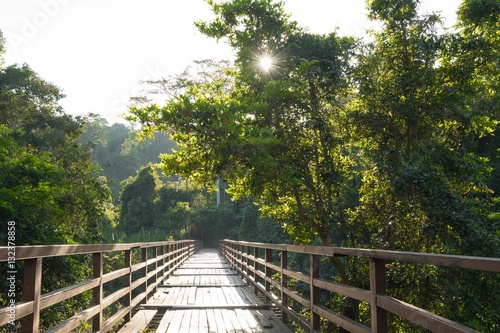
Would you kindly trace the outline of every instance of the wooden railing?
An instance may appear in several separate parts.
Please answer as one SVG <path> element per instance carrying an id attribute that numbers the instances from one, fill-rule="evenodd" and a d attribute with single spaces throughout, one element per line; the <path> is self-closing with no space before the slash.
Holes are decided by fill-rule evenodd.
<path id="1" fill-rule="evenodd" d="M 220 242 L 220 251 L 237 271 L 255 291 L 264 294 L 267 299 L 278 307 L 282 315 L 282 320 L 286 323 L 291 319 L 308 332 L 317 332 L 320 328 L 320 316 L 350 332 L 367 332 L 388 333 L 387 314 L 391 313 L 407 320 L 418 326 L 433 332 L 479 332 L 387 295 L 386 264 L 394 261 L 489 272 L 500 273 L 500 258 L 491 258 L 388 251 L 378 250 L 345 248 L 306 246 L 282 245 L 242 242 L 226 240 Z M 350 256 L 367 259 L 369 263 L 369 290 L 358 288 L 321 279 L 319 275 L 320 260 L 325 257 L 339 257 Z M 336 293 L 370 305 L 370 327 L 333 311 L 322 305 L 319 298 L 321 290 Z M 309 256 L 309 275 L 288 269 L 288 256 L 291 252 Z M 291 289 L 287 283 L 292 279 L 309 284 L 309 298 L 305 298 Z M 301 307 L 309 310 L 309 318 L 305 318 L 289 306 L 289 299 Z M 279 264 L 273 263 L 272 257 L 281 259 Z"/>
<path id="2" fill-rule="evenodd" d="M 93 332 L 106 332 L 110 330 L 121 321 L 128 322 L 135 307 L 145 300 L 149 293 L 156 291 L 157 286 L 171 274 L 185 260 L 201 247 L 201 241 L 181 241 L 125 244 L 91 245 L 20 246 L 16 247 L 0 247 L 0 264 L 8 264 L 10 274 L 14 277 L 18 273 L 14 267 L 23 267 L 22 296 L 22 302 L 10 301 L 7 307 L 0 309 L 0 327 L 19 323 L 20 318 L 22 332 L 39 332 L 40 315 L 44 309 L 86 292 L 92 291 L 92 306 L 44 332 L 68 332 L 79 327 L 82 323 L 91 320 Z M 80 256 L 78 255 L 89 255 L 93 273 L 93 277 L 75 285 L 71 285 L 45 294 L 41 293 L 43 276 L 42 267 L 44 258 L 53 257 Z M 118 254 L 123 258 L 122 268 L 112 269 L 104 268 L 105 256 Z M 105 309 L 111 310 L 111 304 L 120 301 L 124 304 L 106 319 L 102 318 Z M 103 291 L 104 285 L 111 282 L 120 285 L 117 290 L 106 296 Z M 23 264 L 19 265 L 22 260 Z"/>

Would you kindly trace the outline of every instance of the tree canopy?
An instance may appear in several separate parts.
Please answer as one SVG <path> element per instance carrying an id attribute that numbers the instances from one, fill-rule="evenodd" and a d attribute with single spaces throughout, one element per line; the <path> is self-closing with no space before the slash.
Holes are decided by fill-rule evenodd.
<path id="1" fill-rule="evenodd" d="M 218 177 L 228 179 L 234 199 L 251 195 L 256 198 L 263 212 L 277 220 L 300 242 L 308 242 L 319 236 L 325 245 L 336 244 L 355 246 L 367 243 L 366 233 L 381 241 L 372 244 L 393 249 L 425 250 L 412 242 L 415 232 L 401 233 L 395 229 L 418 228 L 430 250 L 438 250 L 442 242 L 461 243 L 466 235 L 487 230 L 477 227 L 490 217 L 487 207 L 495 199 L 488 186 L 490 171 L 486 158 L 479 155 L 473 142 L 495 132 L 499 117 L 492 109 L 475 107 L 474 97 L 485 96 L 487 90 L 477 91 L 485 81 L 477 83 L 482 67 L 492 66 L 495 53 L 493 49 L 481 64 L 468 61 L 478 51 L 461 47 L 471 36 L 466 27 L 456 33 L 442 33 L 440 17 L 436 14 L 418 16 L 418 1 L 371 1 L 367 2 L 370 18 L 383 22 L 383 30 L 373 33 L 374 41 L 369 43 L 335 34 L 317 35 L 304 31 L 284 13 L 282 4 L 269 1 L 242 1 L 208 2 L 217 16 L 212 22 L 197 22 L 200 31 L 209 36 L 227 41 L 237 52 L 235 71 L 225 73 L 235 81 L 233 90 L 222 89 L 221 76 L 208 83 L 192 81 L 183 92 L 171 97 L 163 107 L 155 104 L 130 109 L 131 119 L 141 122 L 145 132 L 160 130 L 170 133 L 180 147 L 175 153 L 163 156 L 164 169 L 169 173 L 182 175 L 209 185 Z M 267 73 L 258 68 L 258 60 L 263 54 L 271 56 L 273 65 Z M 436 236 L 443 238 L 437 248 L 431 248 Z M 474 37 L 476 41 L 491 42 L 483 35 Z M 471 251 L 466 245 L 460 251 Z"/>
<path id="2" fill-rule="evenodd" d="M 321 244 L 444 253 L 499 256 L 500 237 L 497 204 L 498 196 L 492 189 L 492 169 L 499 164 L 493 135 L 498 131 L 498 108 L 498 25 L 500 21 L 496 1 L 463 1 L 456 30 L 446 30 L 438 13 L 418 15 L 419 0 L 367 0 L 368 17 L 381 22 L 382 29 L 372 32 L 372 40 L 366 41 L 332 33 L 323 35 L 313 34 L 299 27 L 284 11 L 282 2 L 234 0 L 223 2 L 207 1 L 216 16 L 213 20 L 195 23 L 202 33 L 226 42 L 236 51 L 235 68 L 207 83 L 194 81 L 161 105 L 153 104 L 131 107 L 129 118 L 142 124 L 144 135 L 156 130 L 168 132 L 178 145 L 178 150 L 162 157 L 162 167 L 167 174 L 178 174 L 211 187 L 217 178 L 227 179 L 233 199 L 254 197 L 263 214 L 279 222 L 297 243 L 310 243 L 319 238 Z M 367 284 L 366 277 L 359 275 L 357 263 L 331 258 L 339 279 L 355 285 Z M 341 305 L 350 317 L 359 316 L 358 303 Z M 495 330 L 494 314 L 484 314 L 484 327 Z M 272 64 L 263 70 L 258 60 L 265 55 Z M 221 88 L 229 80 L 235 83 L 231 90 Z M 439 291 L 422 285 L 431 294 Z M 414 271 L 405 274 L 421 274 Z"/>
<path id="3" fill-rule="evenodd" d="M 0 70 L 0 120 L 2 143 L 1 162 L 3 171 L 0 177 L 1 190 L 3 194 L 0 202 L 2 221 L 17 221 L 19 241 L 15 245 L 73 243 L 93 243 L 102 240 L 102 228 L 108 223 L 103 210 L 110 196 L 105 180 L 101 179 L 97 171 L 90 161 L 91 154 L 74 140 L 80 135 L 85 119 L 73 117 L 64 113 L 58 103 L 63 96 L 58 87 L 43 80 L 27 65 L 12 65 Z"/>

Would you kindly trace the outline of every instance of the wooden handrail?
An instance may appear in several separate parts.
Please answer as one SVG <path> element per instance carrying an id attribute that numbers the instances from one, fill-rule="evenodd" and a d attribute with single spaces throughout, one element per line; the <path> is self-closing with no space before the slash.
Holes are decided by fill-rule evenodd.
<path id="1" fill-rule="evenodd" d="M 269 301 L 277 305 L 285 322 L 291 319 L 308 331 L 319 330 L 320 316 L 351 332 L 388 332 L 387 314 L 391 313 L 409 320 L 430 331 L 463 332 L 478 332 L 471 329 L 386 295 L 386 263 L 396 261 L 500 273 L 500 258 L 491 258 L 377 250 L 256 243 L 225 240 L 220 242 L 220 251 L 238 272 L 257 292 L 261 292 Z M 201 241 L 183 241 L 123 244 L 33 246 L 15 247 L 16 261 L 24 261 L 23 300 L 10 307 L 0 309 L 0 326 L 9 325 L 13 313 L 16 320 L 21 320 L 22 332 L 39 332 L 40 313 L 48 307 L 91 290 L 93 294 L 93 302 L 91 306 L 46 332 L 67 332 L 78 327 L 82 322 L 92 319 L 94 331 L 107 332 L 122 320 L 129 321 L 134 308 L 142 303 L 172 272 L 201 247 Z M 93 276 L 85 281 L 41 295 L 43 259 L 56 256 L 72 256 L 87 254 L 93 255 Z M 351 256 L 369 259 L 370 289 L 366 290 L 322 279 L 318 276 L 318 262 L 322 256 Z M 319 290 L 334 292 L 369 304 L 371 311 L 371 327 L 356 322 L 321 305 L 319 301 Z M 310 275 L 288 269 L 288 257 L 291 252 L 310 255 Z M 103 256 L 111 252 L 122 252 L 124 256 L 124 267 L 103 273 Z M 288 282 L 291 278 L 309 284 L 311 297 L 306 298 L 288 288 Z M 101 312 L 119 299 L 123 299 L 123 307 L 104 321 Z M 288 306 L 288 300 L 293 300 L 313 314 L 306 319 Z M 103 285 L 112 281 L 120 285 L 117 291 L 105 297 L 103 293 Z M 12 252 L 12 248 L 0 247 L 0 263 L 13 260 L 7 253 Z M 132 249 L 140 250 L 141 256 L 140 262 L 132 264 Z M 280 264 L 272 263 L 273 251 L 281 257 Z M 280 273 L 280 281 L 273 280 L 273 273 Z"/>
<path id="2" fill-rule="evenodd" d="M 93 302 L 90 307 L 71 317 L 51 328 L 46 332 L 68 332 L 78 327 L 84 322 L 92 319 L 93 331 L 107 332 L 122 320 L 126 322 L 130 321 L 133 309 L 141 303 L 151 293 L 178 267 L 193 254 L 200 249 L 202 245 L 200 241 L 187 240 L 183 241 L 117 244 L 79 245 L 53 245 L 6 247 L 0 247 L 0 263 L 8 262 L 10 267 L 15 252 L 15 262 L 24 262 L 23 269 L 24 282 L 22 286 L 23 296 L 22 302 L 17 302 L 7 307 L 0 309 L 0 326 L 18 324 L 20 319 L 22 333 L 40 332 L 40 315 L 42 310 L 88 291 L 92 290 Z M 43 259 L 51 257 L 65 257 L 86 254 L 92 255 L 93 275 L 91 279 L 41 295 L 41 286 L 43 279 L 42 271 Z M 104 273 L 104 255 L 112 252 L 122 252 L 124 257 L 124 267 Z M 103 311 L 119 299 L 123 299 L 124 308 L 120 309 L 105 321 L 102 315 Z M 120 287 L 113 293 L 105 297 L 103 285 L 112 281 Z M 132 249 L 140 249 L 142 253 L 140 263 L 132 264 Z M 135 288 L 139 291 L 138 295 L 131 296 Z M 140 277 L 132 274 L 136 271 L 141 271 Z"/>
<path id="3" fill-rule="evenodd" d="M 436 254 L 349 248 L 256 243 L 227 240 L 219 242 L 220 251 L 234 268 L 254 290 L 260 292 L 280 309 L 284 323 L 290 318 L 307 331 L 314 332 L 319 330 L 320 316 L 351 332 L 367 332 L 388 333 L 387 313 L 404 318 L 423 328 L 433 332 L 479 332 L 472 329 L 386 295 L 387 284 L 386 271 L 386 263 L 395 261 L 465 269 L 488 272 L 500 273 L 500 258 L 495 258 Z M 367 290 L 325 280 L 319 277 L 318 270 L 320 257 L 332 257 L 334 256 L 349 256 L 367 259 L 369 263 L 370 279 L 370 289 Z M 371 313 L 370 327 L 339 314 L 321 305 L 319 301 L 319 290 L 330 291 L 369 304 Z M 298 253 L 310 256 L 310 275 L 290 270 L 288 266 L 289 253 Z M 308 284 L 310 288 L 309 298 L 306 298 L 288 288 L 287 281 L 292 278 Z M 288 306 L 288 299 L 293 299 L 296 303 L 310 311 L 310 318 L 305 318 Z M 270 262 L 272 250 L 281 257 L 280 265 Z M 280 281 L 272 280 L 272 272 L 280 274 Z M 259 250 L 264 251 L 265 259 L 259 257 Z M 277 291 L 271 292 L 270 285 Z"/>

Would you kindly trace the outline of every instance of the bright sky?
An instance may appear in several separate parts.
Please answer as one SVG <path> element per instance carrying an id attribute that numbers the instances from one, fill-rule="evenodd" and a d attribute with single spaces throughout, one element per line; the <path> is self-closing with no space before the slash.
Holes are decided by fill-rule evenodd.
<path id="1" fill-rule="evenodd" d="M 120 121 L 120 115 L 126 112 L 130 96 L 137 95 L 140 89 L 139 81 L 158 78 L 164 75 L 179 73 L 194 60 L 208 59 L 231 59 L 231 52 L 226 45 L 202 36 L 193 25 L 194 21 L 201 19 L 210 20 L 213 16 L 205 0 L 0 0 L 0 27 L 7 41 L 6 64 L 26 63 L 44 79 L 61 87 L 67 97 L 60 102 L 66 112 L 75 115 L 83 115 L 91 112 L 101 114 L 111 123 Z M 373 27 L 366 17 L 365 0 L 285 0 L 285 9 L 303 27 L 308 27 L 311 33 L 328 33 L 338 27 L 341 35 L 363 36 L 367 28 Z M 447 20 L 447 26 L 452 26 L 456 19 L 456 11 L 462 0 L 422 0 L 421 9 L 425 12 L 439 11 Z"/>

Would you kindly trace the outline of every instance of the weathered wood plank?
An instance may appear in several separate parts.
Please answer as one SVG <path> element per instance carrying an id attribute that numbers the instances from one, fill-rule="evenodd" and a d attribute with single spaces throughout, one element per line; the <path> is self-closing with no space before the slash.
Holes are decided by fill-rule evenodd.
<path id="1" fill-rule="evenodd" d="M 176 311 L 167 311 L 162 318 L 158 325 L 156 329 L 156 333 L 165 333 L 169 327 L 170 325 L 174 323 L 174 316 L 176 313 Z"/>
<path id="2" fill-rule="evenodd" d="M 199 331 L 209 333 L 209 326 L 208 321 L 207 310 L 201 310 L 199 313 L 199 323 L 200 323 L 199 327 Z"/>
<path id="3" fill-rule="evenodd" d="M 192 310 L 191 315 L 189 329 L 188 333 L 189 332 L 200 332 L 200 310 Z"/>
<path id="4" fill-rule="evenodd" d="M 158 311 L 155 309 L 144 309 L 146 310 L 141 310 L 136 313 L 132 318 L 130 322 L 125 324 L 117 333 L 135 333 L 147 327 L 149 323 L 153 318 Z"/>
<path id="5" fill-rule="evenodd" d="M 188 297 L 187 302 L 188 305 L 193 305 L 197 303 L 196 301 L 197 293 L 197 287 L 188 287 L 187 289 L 188 293 Z"/>
<path id="6" fill-rule="evenodd" d="M 184 312 L 184 314 L 183 319 L 180 326 L 178 331 L 176 332 L 189 332 L 189 329 L 191 325 L 191 319 L 193 310 L 187 310 L 182 312 Z"/>
<path id="7" fill-rule="evenodd" d="M 254 317 L 250 316 L 247 310 L 237 309 L 234 310 L 234 311 L 239 322 L 239 324 L 244 332 L 254 332 L 254 331 L 258 326 L 258 324 L 254 321 L 249 320 Z"/>
<path id="8" fill-rule="evenodd" d="M 229 327 L 226 327 L 222 312 L 221 310 L 214 310 L 214 315 L 217 323 L 218 331 L 219 332 L 230 332 Z"/>
<path id="9" fill-rule="evenodd" d="M 208 332 L 211 333 L 216 333 L 222 331 L 220 330 L 219 330 L 216 318 L 214 312 L 215 311 L 210 309 L 205 311 L 206 313 L 207 318 Z"/>

